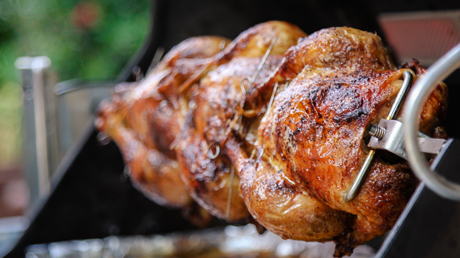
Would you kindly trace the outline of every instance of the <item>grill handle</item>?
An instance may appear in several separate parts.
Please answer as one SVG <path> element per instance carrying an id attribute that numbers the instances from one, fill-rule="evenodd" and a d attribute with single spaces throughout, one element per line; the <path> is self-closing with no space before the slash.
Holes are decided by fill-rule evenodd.
<path id="1" fill-rule="evenodd" d="M 443 56 L 430 67 L 425 75 L 415 83 L 407 98 L 405 105 L 404 132 L 404 140 L 409 163 L 415 174 L 426 186 L 439 195 L 452 200 L 460 201 L 460 185 L 450 181 L 430 168 L 424 156 L 420 151 L 417 138 L 418 134 L 418 125 L 417 121 L 423 105 L 429 96 L 440 82 L 446 78 L 455 70 L 460 66 L 460 44 L 458 44 Z M 444 148 L 457 148 L 457 156 L 460 151 L 458 144 L 446 144 Z M 455 158 L 449 159 L 442 159 L 442 162 L 455 162 Z M 451 169 L 458 170 L 458 167 L 452 166 L 442 166 Z M 437 159 L 441 159 L 445 150 L 438 155 Z M 444 174 L 447 171 L 438 171 Z"/>

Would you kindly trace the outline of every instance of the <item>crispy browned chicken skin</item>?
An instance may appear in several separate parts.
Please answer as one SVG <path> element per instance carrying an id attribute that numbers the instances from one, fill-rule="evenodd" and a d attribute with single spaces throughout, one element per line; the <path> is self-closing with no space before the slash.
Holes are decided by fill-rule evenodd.
<path id="1" fill-rule="evenodd" d="M 132 183 L 147 196 L 158 204 L 185 209 L 192 221 L 199 225 L 205 225 L 211 217 L 202 211 L 195 211 L 195 205 L 184 182 L 181 178 L 175 150 L 171 147 L 178 134 L 180 135 L 186 111 L 182 105 L 183 98 L 178 98 L 176 93 L 179 87 L 198 70 L 210 64 L 214 55 L 221 52 L 224 47 L 230 42 L 226 39 L 217 37 L 199 37 L 186 40 L 171 50 L 155 68 L 140 83 L 124 84 L 118 85 L 115 89 L 112 103 L 105 102 L 100 105 L 99 115 L 95 123 L 97 128 L 115 141 L 121 150 L 126 165 L 130 172 Z"/>
<path id="2" fill-rule="evenodd" d="M 240 174 L 242 192 L 251 213 L 260 224 L 286 238 L 321 241 L 333 240 L 337 242 L 336 257 L 350 253 L 352 248 L 388 231 L 392 227 L 416 186 L 417 182 L 405 163 L 388 164 L 379 159 L 374 162 L 358 196 L 349 203 L 344 202 L 343 196 L 350 187 L 367 154 L 368 150 L 363 140 L 365 131 L 368 126 L 386 116 L 391 103 L 402 84 L 402 72 L 408 69 L 419 76 L 425 71 L 416 63 L 412 63 L 405 69 L 397 70 L 376 35 L 349 28 L 333 28 L 320 31 L 304 39 L 286 53 L 283 63 L 274 76 L 248 94 L 247 103 L 261 98 L 267 100 L 276 83 L 280 84 L 273 102 L 266 112 L 258 128 L 258 159 L 249 159 L 238 141 L 228 141 L 227 146 Z M 431 96 L 424 108 L 419 122 L 422 131 L 431 135 L 445 114 L 447 94 L 445 85 L 441 85 Z"/>
<path id="3" fill-rule="evenodd" d="M 373 34 L 349 28 L 329 28 L 307 36 L 295 26 L 282 22 L 268 22 L 248 29 L 221 51 L 219 47 L 228 43 L 222 38 L 194 38 L 200 45 L 193 45 L 190 40 L 180 44 L 138 85 L 115 94 L 114 103 L 103 105 L 97 123 L 99 129 L 114 139 L 120 147 L 135 183 L 157 202 L 178 207 L 188 207 L 192 202 L 191 198 L 213 215 L 231 221 L 239 221 L 252 218 L 264 227 L 285 238 L 309 241 L 335 241 L 337 245 L 335 256 L 350 254 L 354 247 L 390 230 L 418 183 L 405 162 L 376 159 L 357 197 L 347 204 L 343 199 L 368 152 L 364 139 L 366 128 L 387 115 L 390 105 L 402 84 L 403 71 L 411 71 L 416 78 L 426 71 L 415 61 L 398 70 L 390 58 L 379 37 Z M 445 85 L 441 84 L 428 100 L 419 119 L 421 131 L 431 136 L 445 115 L 447 94 Z M 262 62 L 265 53 L 271 54 Z"/>
<path id="4" fill-rule="evenodd" d="M 221 148 L 230 135 L 237 109 L 244 98 L 242 86 L 248 88 L 247 81 L 255 74 L 264 55 L 273 43 L 269 56 L 256 79 L 256 83 L 262 83 L 277 67 L 280 63 L 282 56 L 290 46 L 294 45 L 301 36 L 306 36 L 298 28 L 289 24 L 280 22 L 272 22 L 256 26 L 244 32 L 227 47 L 221 56 L 217 57 L 215 64 L 209 68 L 207 72 L 197 84 L 198 88 L 195 96 L 191 101 L 195 107 L 188 113 L 189 119 L 185 126 L 177 149 L 183 177 L 195 200 L 215 216 L 232 221 L 240 221 L 248 218 L 249 214 L 243 199 L 238 192 L 239 179 L 229 158 Z M 232 169 L 235 177 L 232 182 Z"/>
<path id="5" fill-rule="evenodd" d="M 193 204 L 192 198 L 213 215 L 231 221 L 239 221 L 251 218 L 242 198 L 238 193 L 238 174 L 231 183 L 229 172 L 232 166 L 223 153 L 214 159 L 210 159 L 207 154 L 208 146 L 216 140 L 210 138 L 207 119 L 213 117 L 217 120 L 227 120 L 234 110 L 233 106 L 243 97 L 240 88 L 240 83 L 245 77 L 253 75 L 261 59 L 276 37 L 277 39 L 271 50 L 271 54 L 279 56 L 274 60 L 270 59 L 261 71 L 261 78 L 267 78 L 269 71 L 274 71 L 281 60 L 281 56 L 305 34 L 295 26 L 284 22 L 267 22 L 247 30 L 231 43 L 220 37 L 199 37 L 186 40 L 171 50 L 159 64 L 144 80 L 133 85 L 120 85 L 116 88 L 112 103 L 102 103 L 96 125 L 99 130 L 105 133 L 118 144 L 129 169 L 133 183 L 155 202 L 174 207 L 187 207 Z M 191 120 L 184 126 L 187 113 L 202 112 L 201 119 Z M 230 210 L 227 204 L 230 188 L 234 189 Z M 214 96 L 211 92 L 222 91 L 231 95 Z M 222 137 L 222 132 L 214 132 L 214 137 Z M 208 109 L 209 104 L 216 109 Z M 212 90 L 202 93 L 208 89 Z"/>

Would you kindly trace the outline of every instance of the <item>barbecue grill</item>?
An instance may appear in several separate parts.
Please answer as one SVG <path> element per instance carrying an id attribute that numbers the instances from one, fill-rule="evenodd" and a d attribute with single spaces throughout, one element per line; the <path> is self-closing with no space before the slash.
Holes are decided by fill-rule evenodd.
<path id="1" fill-rule="evenodd" d="M 66 155 L 56 170 L 52 190 L 32 212 L 32 220 L 24 234 L 4 257 L 24 256 L 27 247 L 34 244 L 79 239 L 102 238 L 113 235 L 123 236 L 161 234 L 180 231 L 199 230 L 182 217 L 180 211 L 164 208 L 153 203 L 132 187 L 130 180 L 123 174 L 124 166 L 120 152 L 114 143 L 100 144 L 94 127 L 90 126 L 78 142 Z M 385 35 L 376 18 L 378 13 L 385 12 L 427 11 L 460 9 L 460 3 L 453 1 L 383 1 L 368 2 L 356 1 L 352 4 L 342 1 L 297 1 L 289 0 L 272 2 L 257 0 L 252 1 L 234 0 L 227 1 L 199 0 L 195 1 L 177 0 L 153 0 L 152 5 L 152 23 L 150 35 L 145 45 L 120 74 L 117 82 L 136 81 L 134 70 L 147 71 L 158 49 L 162 48 L 167 50 L 188 37 L 200 35 L 217 35 L 234 38 L 242 31 L 258 23 L 270 20 L 284 20 L 297 25 L 308 33 L 332 26 L 348 26 L 377 33 L 385 40 Z M 382 237 L 368 243 L 378 251 L 377 257 L 460 257 L 460 203 L 441 197 L 421 183 L 394 228 L 386 238 Z M 457 69 L 445 81 L 449 88 L 449 109 L 446 122 L 446 129 L 450 137 L 460 138 L 460 127 L 456 116 L 460 111 L 460 102 L 455 100 L 460 94 L 460 73 Z M 453 141 L 444 154 L 431 167 L 454 182 L 460 182 L 460 175 L 454 172 L 460 167 L 458 155 L 460 148 L 458 141 Z M 224 221 L 215 219 L 209 227 L 219 227 L 227 225 Z"/>

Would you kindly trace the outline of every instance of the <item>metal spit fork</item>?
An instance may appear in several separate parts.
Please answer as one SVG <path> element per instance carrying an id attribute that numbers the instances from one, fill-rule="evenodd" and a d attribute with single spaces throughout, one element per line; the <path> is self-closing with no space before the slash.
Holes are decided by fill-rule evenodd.
<path id="1" fill-rule="evenodd" d="M 405 114 L 404 123 L 394 120 L 402 104 L 406 94 L 412 82 L 412 75 L 409 71 L 404 72 L 404 82 L 394 102 L 386 119 L 381 119 L 378 125 L 371 125 L 368 130 L 371 137 L 368 145 L 371 149 L 361 168 L 353 182 L 352 186 L 344 196 L 344 201 L 348 202 L 354 199 L 359 192 L 361 186 L 372 163 L 376 150 L 382 150 L 390 152 L 400 157 L 408 160 L 410 165 L 416 176 L 432 190 L 443 197 L 457 201 L 460 201 L 460 185 L 449 181 L 442 176 L 436 173 L 434 169 L 429 168 L 426 157 L 421 153 L 437 154 L 436 160 L 446 160 L 442 158 L 446 153 L 450 153 L 453 151 L 448 149 L 456 148 L 455 152 L 460 154 L 460 149 L 457 145 L 460 140 L 452 139 L 437 139 L 431 138 L 418 131 L 417 119 L 425 102 L 437 85 L 444 79 L 460 66 L 460 43 L 430 67 L 425 75 L 416 82 L 405 102 Z M 448 166 L 452 169 L 456 170 L 459 168 L 454 166 Z"/>

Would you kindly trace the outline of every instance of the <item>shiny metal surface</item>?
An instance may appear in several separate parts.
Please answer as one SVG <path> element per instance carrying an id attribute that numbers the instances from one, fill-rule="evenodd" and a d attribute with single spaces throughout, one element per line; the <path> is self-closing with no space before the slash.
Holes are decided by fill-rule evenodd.
<path id="1" fill-rule="evenodd" d="M 423 104 L 431 93 L 436 87 L 438 83 L 444 79 L 460 66 L 460 43 L 451 50 L 431 66 L 425 76 L 418 80 L 411 91 L 406 102 L 404 122 L 404 130 L 406 151 L 410 165 L 416 176 L 428 186 L 432 190 L 443 197 L 458 201 L 460 201 L 460 185 L 455 183 L 450 182 L 430 169 L 426 160 L 421 152 L 418 143 L 417 135 L 418 129 L 417 120 L 422 108 Z"/>
<path id="2" fill-rule="evenodd" d="M 260 235 L 254 225 L 249 224 L 244 226 L 228 226 L 224 228 L 219 228 L 187 232 L 177 232 L 165 235 L 137 236 L 111 236 L 100 239 L 94 239 L 63 241 L 29 246 L 26 251 L 26 257 L 43 258 L 91 257 L 96 258 L 121 257 L 132 258 L 136 257 L 175 258 L 185 257 L 204 258 L 235 258 L 239 257 L 266 258 L 300 258 L 304 257 L 327 258 L 333 257 L 334 243 L 304 242 L 289 240 L 284 240 L 270 231 Z M 359 258 L 373 258 L 375 254 L 371 247 L 363 245 L 356 248 L 350 257 Z"/>
<path id="3" fill-rule="evenodd" d="M 403 137 L 402 130 L 402 123 L 398 121 L 394 120 L 390 120 L 382 119 L 379 123 L 378 127 L 382 128 L 387 131 L 384 136 L 380 139 L 375 137 L 371 137 L 368 146 L 369 147 L 377 149 L 382 149 L 390 152 L 402 158 L 406 159 L 406 154 L 405 154 Z"/>
<path id="4" fill-rule="evenodd" d="M 24 117 L 23 121 L 24 135 L 24 157 L 27 157 L 24 162 L 24 170 L 28 183 L 30 191 L 30 206 L 36 205 L 38 198 L 47 194 L 49 190 L 49 183 L 50 171 L 56 167 L 56 144 L 54 123 L 54 114 L 53 110 L 55 101 L 52 97 L 50 88 L 54 81 L 50 72 L 51 62 L 47 56 L 27 57 L 19 57 L 14 64 L 19 71 L 22 79 Z"/>
<path id="5" fill-rule="evenodd" d="M 395 118 L 398 113 L 398 112 L 402 106 L 403 101 L 406 95 L 413 80 L 413 72 L 405 71 L 404 74 L 404 80 L 403 84 L 400 89 L 391 108 L 387 117 L 388 120 L 391 120 Z"/>
<path id="6" fill-rule="evenodd" d="M 384 131 L 385 133 L 382 135 L 382 132 L 376 136 L 382 136 L 381 138 L 375 136 L 371 138 L 369 142 L 368 147 L 376 149 L 380 149 L 388 151 L 402 158 L 407 159 L 407 155 L 405 150 L 403 130 L 403 126 L 402 122 L 395 120 L 390 120 L 382 119 L 373 131 L 380 132 Z M 439 139 L 429 138 L 426 136 L 422 137 L 418 137 L 418 142 L 422 153 L 438 154 L 446 141 L 443 139 Z M 369 132 L 371 135 L 373 133 Z"/>
<path id="7" fill-rule="evenodd" d="M 418 140 L 420 148 L 423 153 L 438 154 L 439 154 L 444 145 L 446 141 L 447 140 L 441 139 L 423 138 L 419 138 Z"/>

